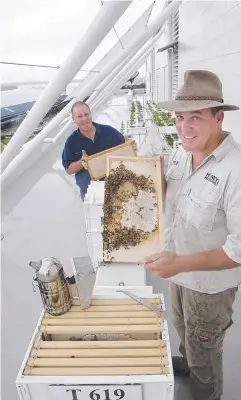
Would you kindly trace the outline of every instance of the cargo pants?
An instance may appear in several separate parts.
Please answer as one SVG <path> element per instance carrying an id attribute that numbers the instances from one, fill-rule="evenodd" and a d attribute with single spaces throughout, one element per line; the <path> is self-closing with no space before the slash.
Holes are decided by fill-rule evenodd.
<path id="1" fill-rule="evenodd" d="M 188 289 L 171 282 L 171 290 L 173 317 L 173 322 L 181 341 L 179 350 L 182 356 L 186 358 L 190 371 L 190 383 L 193 396 L 195 400 L 220 400 L 223 392 L 223 375 L 222 364 L 223 342 L 226 330 L 232 325 L 233 304 L 238 288 L 232 288 L 216 294 L 207 294 Z"/>

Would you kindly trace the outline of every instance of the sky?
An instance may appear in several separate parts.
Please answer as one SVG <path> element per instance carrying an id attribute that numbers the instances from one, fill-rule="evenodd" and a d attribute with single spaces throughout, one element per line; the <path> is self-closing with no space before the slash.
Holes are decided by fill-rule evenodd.
<path id="1" fill-rule="evenodd" d="M 55 65 L 61 64 L 78 41 L 84 34 L 86 30 L 97 14 L 101 6 L 99 0 L 26 0 L 2 0 L 1 11 L 1 61 L 36 64 Z M 0 64 L 2 82 L 16 82 L 32 80 L 50 80 L 56 73 L 57 69 L 4 65 Z M 131 26 L 138 17 L 145 11 L 154 0 L 133 0 L 133 2 L 115 25 L 115 30 L 120 38 Z M 99 47 L 92 55 L 82 69 L 91 69 L 115 43 L 118 40 L 113 28 L 102 42 Z M 161 8 L 165 0 L 157 0 L 154 7 Z M 86 72 L 82 71 L 75 77 L 81 79 L 85 76 Z M 146 68 L 142 67 L 139 74 L 144 76 Z"/>

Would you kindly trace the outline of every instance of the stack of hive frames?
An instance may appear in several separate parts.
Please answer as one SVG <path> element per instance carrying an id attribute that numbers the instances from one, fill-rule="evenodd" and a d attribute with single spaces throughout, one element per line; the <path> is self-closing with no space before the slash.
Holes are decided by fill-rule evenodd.
<path id="1" fill-rule="evenodd" d="M 63 376 L 90 375 L 156 375 L 169 373 L 166 342 L 160 339 L 164 326 L 163 318 L 132 300 L 121 299 L 109 300 L 95 299 L 88 310 L 82 311 L 76 300 L 70 311 L 60 317 L 55 317 L 45 314 L 40 328 L 44 339 L 36 342 L 28 360 L 25 370 L 25 375 Z M 148 299 L 155 304 L 161 303 L 159 299 Z"/>

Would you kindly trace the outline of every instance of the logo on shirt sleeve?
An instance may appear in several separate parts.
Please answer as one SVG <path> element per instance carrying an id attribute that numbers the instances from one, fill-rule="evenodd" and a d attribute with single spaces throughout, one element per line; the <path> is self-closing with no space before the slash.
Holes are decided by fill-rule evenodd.
<path id="1" fill-rule="evenodd" d="M 216 176 L 209 172 L 208 172 L 205 177 L 206 181 L 207 180 L 216 186 L 218 186 L 220 179 L 216 177 Z"/>

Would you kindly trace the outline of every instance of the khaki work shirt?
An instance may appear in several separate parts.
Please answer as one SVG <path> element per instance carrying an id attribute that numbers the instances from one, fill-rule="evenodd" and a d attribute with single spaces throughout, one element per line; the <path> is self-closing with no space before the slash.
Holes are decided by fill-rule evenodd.
<path id="1" fill-rule="evenodd" d="M 231 135 L 225 132 L 225 139 L 211 155 L 207 157 L 201 165 L 196 170 L 192 171 L 192 162 L 191 154 L 186 152 L 181 145 L 170 157 L 167 170 L 165 175 L 167 184 L 166 200 L 164 218 L 165 222 L 164 243 L 164 249 L 186 255 L 216 249 L 222 247 L 229 258 L 241 265 L 241 145 L 234 141 Z M 181 273 L 171 278 L 173 282 L 182 286 L 205 293 L 217 293 L 239 285 L 241 281 L 241 266 L 236 268 L 219 271 L 197 271 Z"/>

